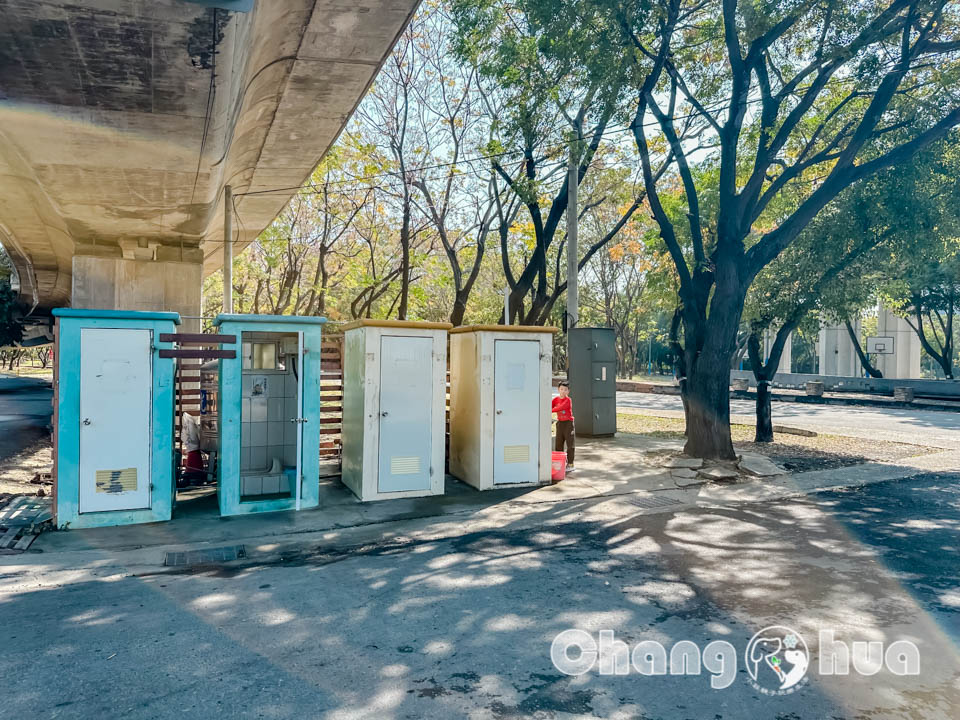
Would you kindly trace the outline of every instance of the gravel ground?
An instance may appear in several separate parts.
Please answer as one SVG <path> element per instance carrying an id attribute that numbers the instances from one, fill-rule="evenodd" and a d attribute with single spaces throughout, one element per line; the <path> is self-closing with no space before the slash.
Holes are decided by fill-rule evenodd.
<path id="1" fill-rule="evenodd" d="M 893 461 L 903 458 L 938 452 L 937 448 L 912 444 L 823 434 L 813 437 L 776 433 L 774 443 L 753 443 L 755 432 L 753 425 L 731 425 L 735 448 L 739 451 L 763 454 L 789 471 L 802 472 L 845 467 L 873 461 Z M 665 418 L 633 414 L 618 414 L 618 432 L 641 434 L 670 439 L 683 439 L 684 421 L 679 418 Z"/>

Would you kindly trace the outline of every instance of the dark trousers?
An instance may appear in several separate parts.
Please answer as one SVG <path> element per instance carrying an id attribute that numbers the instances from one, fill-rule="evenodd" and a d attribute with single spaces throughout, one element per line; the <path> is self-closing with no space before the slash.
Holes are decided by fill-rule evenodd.
<path id="1" fill-rule="evenodd" d="M 575 447 L 574 436 L 574 421 L 571 420 L 557 421 L 555 448 L 556 451 L 563 451 L 566 444 L 567 460 L 568 466 L 574 464 Z"/>

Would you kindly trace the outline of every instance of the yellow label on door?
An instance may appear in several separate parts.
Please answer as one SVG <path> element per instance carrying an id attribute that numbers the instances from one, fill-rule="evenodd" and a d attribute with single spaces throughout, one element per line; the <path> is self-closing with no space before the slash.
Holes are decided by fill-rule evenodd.
<path id="1" fill-rule="evenodd" d="M 97 470 L 95 479 L 96 489 L 96 493 L 108 493 L 113 494 L 134 491 L 138 488 L 137 472 L 137 468 L 127 468 L 118 470 Z"/>

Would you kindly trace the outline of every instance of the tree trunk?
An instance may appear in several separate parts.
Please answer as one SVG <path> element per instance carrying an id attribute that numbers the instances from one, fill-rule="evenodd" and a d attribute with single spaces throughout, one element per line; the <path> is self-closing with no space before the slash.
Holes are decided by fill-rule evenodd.
<path id="1" fill-rule="evenodd" d="M 456 327 L 458 327 L 463 324 L 466 308 L 468 293 L 457 292 L 450 317 L 449 322 Z"/>
<path id="2" fill-rule="evenodd" d="M 883 377 L 882 373 L 873 366 L 862 349 L 858 336 L 848 319 L 845 323 L 848 333 L 861 364 L 870 377 L 881 379 Z"/>
<path id="3" fill-rule="evenodd" d="M 730 430 L 729 382 L 731 361 L 736 347 L 745 291 L 740 282 L 736 263 L 717 264 L 716 277 L 709 315 L 705 317 L 694 310 L 683 310 L 684 332 L 684 366 L 686 381 L 681 385 L 685 401 L 687 441 L 684 450 L 686 454 L 706 459 L 732 460 L 736 458 Z"/>
<path id="4" fill-rule="evenodd" d="M 684 396 L 686 408 L 686 428 L 687 440 L 683 451 L 688 455 L 708 459 L 735 459 L 729 424 L 729 356 L 705 362 L 702 354 L 695 372 L 688 376 L 684 383 Z"/>
<path id="5" fill-rule="evenodd" d="M 756 423 L 755 442 L 760 443 L 770 443 L 774 441 L 770 385 L 768 381 L 764 379 L 757 384 L 756 408 Z"/>
<path id="6" fill-rule="evenodd" d="M 399 299 L 398 320 L 407 320 L 410 277 L 410 246 L 411 242 L 410 233 L 410 216 L 411 212 L 409 199 L 405 199 L 404 203 L 402 224 L 400 237 L 402 249 L 401 274 L 401 289 Z"/>

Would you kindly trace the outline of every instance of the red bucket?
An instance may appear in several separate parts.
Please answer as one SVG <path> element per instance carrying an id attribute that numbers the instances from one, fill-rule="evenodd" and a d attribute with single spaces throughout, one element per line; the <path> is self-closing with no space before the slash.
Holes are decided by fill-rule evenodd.
<path id="1" fill-rule="evenodd" d="M 551 478 L 553 482 L 564 480 L 567 461 L 566 453 L 562 451 L 553 451 L 551 454 Z"/>

